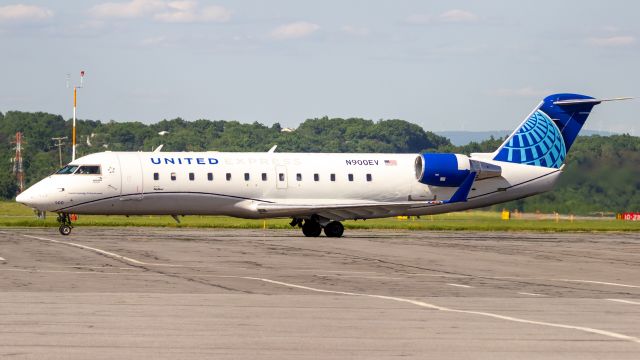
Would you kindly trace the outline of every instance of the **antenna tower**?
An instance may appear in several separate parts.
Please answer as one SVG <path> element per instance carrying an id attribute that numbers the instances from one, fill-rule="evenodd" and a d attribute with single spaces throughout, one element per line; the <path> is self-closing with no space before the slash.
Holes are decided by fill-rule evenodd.
<path id="1" fill-rule="evenodd" d="M 22 154 L 22 132 L 17 132 L 15 135 L 15 140 L 13 141 L 15 144 L 15 156 L 13 160 L 13 173 L 16 177 L 20 193 L 24 190 L 24 172 Z"/>

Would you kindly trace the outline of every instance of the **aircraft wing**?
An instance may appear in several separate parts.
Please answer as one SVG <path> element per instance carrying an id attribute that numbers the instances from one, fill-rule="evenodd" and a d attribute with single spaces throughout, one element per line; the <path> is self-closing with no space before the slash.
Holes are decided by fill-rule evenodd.
<path id="1" fill-rule="evenodd" d="M 433 201 L 380 202 L 376 201 L 332 202 L 323 203 L 312 200 L 306 203 L 299 202 L 295 203 L 284 203 L 280 202 L 262 203 L 257 204 L 257 211 L 262 214 L 267 214 L 274 217 L 305 216 L 316 215 L 330 219 L 339 221 L 347 219 L 363 219 L 401 215 L 412 209 L 428 207 L 459 202 L 466 202 L 470 190 L 477 173 L 471 172 L 463 183 L 449 200 Z"/>
<path id="2" fill-rule="evenodd" d="M 341 203 L 322 203 L 306 204 L 284 203 L 261 203 L 257 205 L 258 212 L 262 214 L 267 214 L 274 217 L 281 216 L 309 216 L 314 214 L 337 221 L 349 219 L 381 217 L 392 216 L 402 214 L 413 207 L 426 206 L 431 206 L 444 203 L 442 201 L 427 205 L 426 202 L 419 202 L 414 201 L 410 202 L 363 202 Z"/>

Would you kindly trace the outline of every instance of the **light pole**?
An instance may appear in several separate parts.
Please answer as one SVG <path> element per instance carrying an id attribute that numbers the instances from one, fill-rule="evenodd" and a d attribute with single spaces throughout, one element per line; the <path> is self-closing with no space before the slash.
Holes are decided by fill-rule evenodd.
<path id="1" fill-rule="evenodd" d="M 59 155 L 59 162 L 61 168 L 62 166 L 62 154 L 61 149 L 64 144 L 64 142 L 63 141 L 67 139 L 66 135 L 65 137 L 60 137 L 50 138 L 55 141 L 56 141 L 56 146 L 58 147 Z"/>

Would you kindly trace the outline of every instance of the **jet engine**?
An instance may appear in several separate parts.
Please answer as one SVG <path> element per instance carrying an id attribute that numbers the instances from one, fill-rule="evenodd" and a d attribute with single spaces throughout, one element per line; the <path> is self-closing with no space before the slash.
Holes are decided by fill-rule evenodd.
<path id="1" fill-rule="evenodd" d="M 415 170 L 416 178 L 419 182 L 427 185 L 449 187 L 459 187 L 464 181 L 470 172 L 475 172 L 476 176 L 475 180 L 497 177 L 501 177 L 501 167 L 499 166 L 472 159 L 465 155 L 459 154 L 437 153 L 426 153 L 418 156 L 415 161 Z"/>

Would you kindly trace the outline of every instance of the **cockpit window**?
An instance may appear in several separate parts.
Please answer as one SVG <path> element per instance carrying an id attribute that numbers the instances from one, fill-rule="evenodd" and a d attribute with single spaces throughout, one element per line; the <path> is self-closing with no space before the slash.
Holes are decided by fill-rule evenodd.
<path id="1" fill-rule="evenodd" d="M 75 172 L 78 167 L 77 165 L 66 165 L 66 166 L 56 172 L 56 174 L 71 174 Z"/>
<path id="2" fill-rule="evenodd" d="M 101 174 L 100 167 L 99 165 L 83 165 L 79 167 L 79 169 L 74 173 L 77 174 L 84 174 L 97 175 Z"/>

